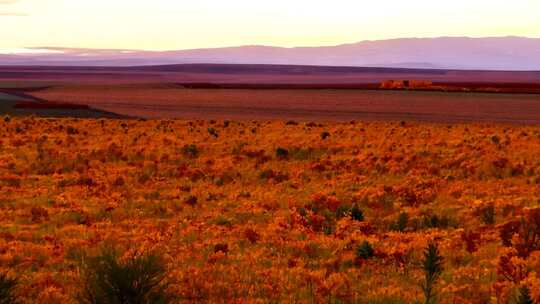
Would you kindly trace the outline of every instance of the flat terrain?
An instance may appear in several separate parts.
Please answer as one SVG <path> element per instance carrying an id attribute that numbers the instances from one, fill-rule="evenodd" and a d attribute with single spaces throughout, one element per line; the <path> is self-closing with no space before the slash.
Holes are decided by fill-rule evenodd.
<path id="1" fill-rule="evenodd" d="M 18 276 L 17 294 L 23 304 L 77 303 L 85 286 L 92 288 L 85 266 L 107 248 L 114 247 L 122 266 L 146 253 L 157 256 L 167 288 L 160 290 L 181 303 L 425 303 L 421 286 L 427 276 L 422 267 L 427 244 L 437 244 L 442 259 L 440 275 L 433 285 L 441 304 L 509 303 L 525 286 L 536 303 L 540 297 L 540 94 L 464 93 L 371 90 L 378 79 L 389 77 L 477 83 L 528 90 L 539 88 L 538 73 L 430 71 L 296 67 L 241 67 L 199 65 L 116 69 L 102 68 L 0 68 L 0 114 L 10 114 L 0 119 L 0 272 Z M 89 106 L 85 117 L 118 119 L 80 119 L 75 105 Z M 121 119 L 120 115 L 155 119 Z M 27 115 L 49 111 L 44 118 Z"/>
<path id="2" fill-rule="evenodd" d="M 84 283 L 82 263 L 112 244 L 126 258 L 141 252 L 153 252 L 163 258 L 169 285 L 167 291 L 185 303 L 424 303 L 421 285 L 425 277 L 420 265 L 428 242 L 436 242 L 444 259 L 442 277 L 433 285 L 442 303 L 490 303 L 495 299 L 507 304 L 520 286 L 528 286 L 535 301 L 540 300 L 540 204 L 540 127 L 487 124 L 349 123 L 309 123 L 216 121 L 122 120 L 14 118 L 0 121 L 0 270 L 19 275 L 22 304 L 75 303 Z"/>
<path id="3" fill-rule="evenodd" d="M 0 91 L 14 95 L 21 94 L 46 102 L 76 104 L 131 117 L 198 119 L 287 119 L 337 121 L 360 120 L 396 120 L 442 122 L 477 122 L 540 123 L 540 72 L 476 71 L 306 66 L 199 64 L 128 67 L 18 67 L 0 66 Z M 499 92 L 495 93 L 460 93 L 417 91 L 385 91 L 377 90 L 381 81 L 390 79 L 399 80 L 432 80 L 435 86 L 457 87 L 466 90 Z M 69 116 L 68 112 L 59 114 Z"/>
<path id="4" fill-rule="evenodd" d="M 140 85 L 70 85 L 53 87 L 30 93 L 34 96 L 51 101 L 87 104 L 96 108 L 124 115 L 151 118 L 220 119 L 288 119 L 337 121 L 360 120 L 402 120 L 444 122 L 478 122 L 487 121 L 540 124 L 540 94 L 517 94 L 457 93 L 402 91 L 381 91 L 338 89 L 319 89 L 315 90 L 303 89 L 187 89 L 178 84 Z"/>
<path id="5" fill-rule="evenodd" d="M 199 82 L 222 83 L 244 83 L 269 84 L 276 83 L 289 84 L 293 83 L 314 84 L 355 84 L 378 83 L 384 80 L 395 79 L 424 79 L 439 82 L 471 82 L 506 83 L 540 83 L 540 72 L 486 71 L 475 71 L 419 69 L 373 68 L 351 67 L 306 66 L 269 65 L 200 64 L 183 64 L 178 65 L 127 67 L 48 67 L 0 66 L 0 80 L 14 80 L 75 83 L 139 83 L 143 82 L 156 83 L 182 83 Z"/>

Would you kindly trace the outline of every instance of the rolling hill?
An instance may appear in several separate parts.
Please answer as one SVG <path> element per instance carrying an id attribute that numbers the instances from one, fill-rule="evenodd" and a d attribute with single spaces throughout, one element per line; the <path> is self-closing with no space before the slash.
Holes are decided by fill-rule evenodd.
<path id="1" fill-rule="evenodd" d="M 328 66 L 346 66 L 441 69 L 486 70 L 540 70 L 540 38 L 509 37 L 481 38 L 455 37 L 427 38 L 414 38 L 368 41 L 334 46 L 289 48 L 265 46 L 245 46 L 221 48 L 168 51 L 110 50 L 62 48 L 41 47 L 49 52 L 10 54 L 0 54 L 0 65 L 82 66 L 132 66 L 200 63 L 249 64 L 311 65 Z"/>

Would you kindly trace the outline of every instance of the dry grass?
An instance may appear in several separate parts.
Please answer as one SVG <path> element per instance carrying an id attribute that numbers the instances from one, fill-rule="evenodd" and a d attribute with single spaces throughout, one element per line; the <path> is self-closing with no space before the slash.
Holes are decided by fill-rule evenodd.
<path id="1" fill-rule="evenodd" d="M 191 302 L 410 303 L 423 300 L 421 263 L 425 247 L 431 241 L 437 242 L 444 259 L 443 272 L 435 287 L 441 303 L 485 303 L 509 298 L 521 285 L 529 285 L 532 297 L 539 300 L 540 250 L 525 239 L 524 229 L 533 233 L 540 189 L 540 128 L 531 126 L 374 123 L 323 123 L 166 121 L 44 119 L 26 118 L 0 122 L 0 270 L 18 274 L 23 303 L 73 303 L 81 288 L 80 260 L 96 255 L 105 244 L 112 244 L 127 257 L 139 252 L 159 252 L 167 268 L 168 293 Z M 510 240 L 500 237 L 501 232 L 514 231 Z M 516 231 L 508 223 L 517 222 Z"/>

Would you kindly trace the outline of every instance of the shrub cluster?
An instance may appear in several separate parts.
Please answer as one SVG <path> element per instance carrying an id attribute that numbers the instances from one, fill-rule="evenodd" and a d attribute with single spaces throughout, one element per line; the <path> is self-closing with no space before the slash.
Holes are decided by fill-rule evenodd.
<path id="1" fill-rule="evenodd" d="M 161 304 L 170 303 L 171 299 L 166 292 L 167 283 L 165 282 L 166 276 L 166 270 L 159 256 L 154 254 L 145 254 L 132 256 L 125 260 L 121 260 L 119 254 L 112 248 L 108 247 L 103 249 L 98 256 L 87 259 L 83 265 L 84 280 L 83 289 L 79 298 L 80 303 L 93 304 L 103 303 L 118 304 Z"/>

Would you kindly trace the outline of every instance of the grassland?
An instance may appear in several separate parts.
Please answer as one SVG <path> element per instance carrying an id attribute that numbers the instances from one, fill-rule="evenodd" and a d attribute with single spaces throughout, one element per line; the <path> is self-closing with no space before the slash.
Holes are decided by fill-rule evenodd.
<path id="1" fill-rule="evenodd" d="M 420 285 L 424 279 L 421 263 L 426 244 L 435 242 L 444 258 L 442 275 L 435 285 L 440 303 L 508 303 L 524 285 L 536 301 L 540 300 L 540 229 L 540 127 L 488 124 L 434 124 L 377 122 L 317 123 L 261 121 L 105 120 L 13 118 L 0 121 L 0 268 L 19 277 L 18 293 L 23 303 L 75 303 L 84 281 L 81 264 L 108 244 L 113 246 L 126 257 L 142 252 L 157 252 L 164 261 L 168 292 L 179 302 L 248 303 L 412 303 L 425 301 Z"/>
<path id="2" fill-rule="evenodd" d="M 104 292 L 111 280 L 129 289 L 142 290 L 139 280 L 159 278 L 158 293 L 134 303 L 526 303 L 540 302 L 540 103 L 538 94 L 485 94 L 367 90 L 378 86 L 374 81 L 396 76 L 417 79 L 422 76 L 465 86 L 486 87 L 486 83 L 462 82 L 482 79 L 513 93 L 537 90 L 540 73 L 429 71 L 270 66 L 189 65 L 183 66 L 118 68 L 40 67 L 0 67 L 0 114 L 10 114 L 0 121 L 0 296 L 8 286 L 20 303 L 107 303 L 115 301 L 88 299 Z M 31 115 L 66 117 L 72 118 L 39 118 Z M 119 119 L 121 114 L 142 119 Z M 170 301 L 158 302 L 162 294 Z"/>

